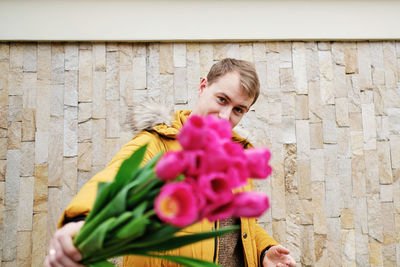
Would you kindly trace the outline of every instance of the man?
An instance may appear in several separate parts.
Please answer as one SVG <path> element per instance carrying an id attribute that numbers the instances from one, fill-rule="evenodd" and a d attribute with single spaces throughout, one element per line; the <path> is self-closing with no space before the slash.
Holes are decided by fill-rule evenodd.
<path id="1" fill-rule="evenodd" d="M 250 62 L 232 59 L 224 59 L 213 66 L 206 78 L 202 80 L 200 84 L 198 101 L 193 111 L 178 111 L 170 127 L 165 123 L 153 125 L 150 120 L 149 124 L 126 145 L 121 150 L 104 170 L 95 176 L 84 186 L 65 211 L 60 221 L 61 228 L 54 234 L 49 246 L 49 252 L 46 258 L 46 266 L 82 266 L 76 263 L 81 259 L 81 255 L 73 245 L 71 237 L 75 235 L 83 225 L 82 221 L 89 211 L 94 201 L 98 182 L 108 181 L 114 177 L 121 163 L 143 144 L 148 143 L 148 147 L 145 157 L 146 162 L 161 151 L 180 149 L 176 137 L 183 124 L 191 114 L 203 116 L 211 114 L 230 121 L 232 128 L 236 126 L 258 97 L 260 84 L 254 67 Z M 295 266 L 295 262 L 289 254 L 288 250 L 280 245 L 266 233 L 266 231 L 256 224 L 256 220 L 251 218 L 242 218 L 238 221 L 230 219 L 214 223 L 205 220 L 183 229 L 183 232 L 195 232 L 212 230 L 216 227 L 237 224 L 241 224 L 241 230 L 215 240 L 209 239 L 167 253 L 199 258 L 210 261 L 215 261 L 227 267 L 234 266 L 262 266 L 266 267 L 285 266 Z M 124 266 L 177 266 L 173 263 L 163 262 L 159 259 L 135 256 L 126 256 L 124 260 Z M 234 133 L 233 140 L 241 144 L 245 148 L 252 147 L 249 142 Z M 249 190 L 252 185 L 248 185 L 242 190 Z"/>

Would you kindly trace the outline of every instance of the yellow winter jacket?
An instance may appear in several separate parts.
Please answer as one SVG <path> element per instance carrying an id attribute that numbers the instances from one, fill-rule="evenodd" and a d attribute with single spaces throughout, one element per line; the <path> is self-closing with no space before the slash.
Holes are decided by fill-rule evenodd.
<path id="1" fill-rule="evenodd" d="M 97 174 L 86 183 L 72 201 L 64 212 L 59 222 L 60 227 L 69 219 L 88 214 L 94 203 L 97 190 L 97 186 L 99 182 L 105 182 L 113 179 L 123 161 L 127 158 L 138 148 L 147 143 L 148 145 L 144 160 L 144 163 L 162 151 L 168 151 L 181 149 L 180 145 L 175 139 L 184 122 L 185 122 L 190 114 L 190 111 L 178 111 L 170 127 L 165 124 L 160 124 L 147 131 L 143 131 L 138 134 L 118 152 L 105 169 Z M 255 218 L 241 218 L 241 239 L 243 244 L 246 266 L 253 267 L 259 266 L 261 252 L 266 248 L 278 244 L 265 230 L 258 225 Z M 209 239 L 204 241 L 193 244 L 167 252 L 169 254 L 193 257 L 209 261 L 218 261 L 218 240 Z M 179 265 L 174 263 L 156 258 L 152 258 L 139 256 L 124 256 L 123 266 L 147 267 L 162 266 L 174 267 Z M 218 227 L 218 222 L 214 223 L 205 219 L 200 222 L 183 229 L 180 234 L 210 231 Z M 233 140 L 241 144 L 246 148 L 252 146 L 249 142 L 238 135 L 234 132 Z M 241 190 L 250 190 L 252 185 L 248 185 Z"/>

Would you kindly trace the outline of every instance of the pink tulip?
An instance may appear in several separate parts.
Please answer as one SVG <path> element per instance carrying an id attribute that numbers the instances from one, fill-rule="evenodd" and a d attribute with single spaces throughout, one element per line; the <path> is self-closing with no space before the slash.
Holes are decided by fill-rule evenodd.
<path id="1" fill-rule="evenodd" d="M 184 182 L 180 182 L 176 183 L 169 183 L 163 186 L 159 194 L 155 200 L 155 209 L 156 213 L 160 219 L 175 226 L 180 227 L 184 227 L 194 222 L 197 218 L 198 214 L 198 210 L 196 198 L 192 191 L 192 187 L 188 184 Z"/>
<path id="2" fill-rule="evenodd" d="M 267 196 L 263 194 L 255 192 L 245 192 L 239 193 L 234 195 L 234 201 L 235 210 L 232 216 L 239 217 L 258 217 L 262 215 L 269 207 L 269 200 Z"/>
<path id="3" fill-rule="evenodd" d="M 217 142 L 212 145 L 207 146 L 204 150 L 205 154 L 203 159 L 204 161 L 204 166 L 207 172 L 222 172 L 226 170 L 230 164 L 231 159 L 224 149 L 224 147 L 218 142 Z"/>
<path id="4" fill-rule="evenodd" d="M 228 176 L 223 173 L 212 172 L 214 173 L 204 174 L 199 176 L 198 181 L 199 189 L 206 198 L 210 201 L 217 201 L 221 199 L 226 199 L 230 197 L 232 193 L 232 186 Z"/>
<path id="5" fill-rule="evenodd" d="M 186 167 L 185 174 L 191 176 L 196 176 L 200 174 L 205 172 L 205 161 L 204 151 L 202 150 L 192 150 L 190 151 L 185 151 Z"/>
<path id="6" fill-rule="evenodd" d="M 182 147 L 186 150 L 193 150 L 200 149 L 204 147 L 206 143 L 206 124 L 203 117 L 195 115 L 191 115 L 185 123 L 180 132 L 177 138 Z"/>
<path id="7" fill-rule="evenodd" d="M 247 157 L 247 163 L 251 178 L 265 178 L 270 175 L 272 171 L 272 167 L 268 164 L 270 159 L 271 155 L 269 150 L 264 148 L 252 148 L 254 149 L 249 149 L 245 151 L 245 153 Z"/>
<path id="8" fill-rule="evenodd" d="M 155 171 L 158 177 L 162 180 L 172 180 L 176 178 L 177 176 L 181 174 L 186 166 L 186 163 L 183 151 L 174 151 L 170 152 L 167 152 L 158 162 L 156 166 Z"/>
<path id="9" fill-rule="evenodd" d="M 219 139 L 226 139 L 230 140 L 232 135 L 232 128 L 231 124 L 228 120 L 220 119 L 216 118 L 214 115 L 209 115 L 205 117 L 205 120 L 208 128 L 218 134 Z"/>
<path id="10" fill-rule="evenodd" d="M 232 184 L 232 187 L 235 188 L 246 185 L 247 183 L 247 179 L 250 177 L 246 162 L 245 160 L 238 158 L 233 158 L 227 173 Z"/>
<path id="11" fill-rule="evenodd" d="M 207 218 L 210 222 L 218 220 L 222 220 L 230 217 L 233 216 L 235 209 L 234 202 L 232 201 L 233 195 L 233 193 L 230 197 L 217 202 L 209 203 L 207 205 L 203 210 L 202 214 L 202 218 Z"/>

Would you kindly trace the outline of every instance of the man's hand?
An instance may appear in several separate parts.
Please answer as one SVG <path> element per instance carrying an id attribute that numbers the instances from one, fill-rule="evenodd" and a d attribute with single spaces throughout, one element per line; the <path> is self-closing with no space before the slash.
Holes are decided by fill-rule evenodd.
<path id="1" fill-rule="evenodd" d="M 264 257 L 263 262 L 263 267 L 295 267 L 296 263 L 294 259 L 289 255 L 290 251 L 284 247 L 280 245 L 276 245 L 269 248 Z"/>
<path id="2" fill-rule="evenodd" d="M 77 263 L 79 261 L 83 258 L 80 253 L 76 247 L 74 247 L 72 238 L 77 234 L 83 225 L 84 221 L 78 222 L 72 222 L 67 224 L 61 228 L 56 231 L 51 240 L 49 246 L 48 253 L 45 260 L 45 267 L 57 267 L 64 266 L 79 267 L 84 266 Z"/>

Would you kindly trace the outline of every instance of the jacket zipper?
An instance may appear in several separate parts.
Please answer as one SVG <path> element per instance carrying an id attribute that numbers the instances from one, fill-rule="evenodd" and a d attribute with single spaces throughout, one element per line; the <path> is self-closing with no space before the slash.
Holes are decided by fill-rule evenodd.
<path id="1" fill-rule="evenodd" d="M 219 237 L 215 237 L 214 240 L 214 251 L 213 262 L 216 263 L 217 249 L 218 244 L 218 240 L 217 238 Z M 214 224 L 214 230 L 218 229 L 217 228 L 217 221 L 215 221 Z"/>

